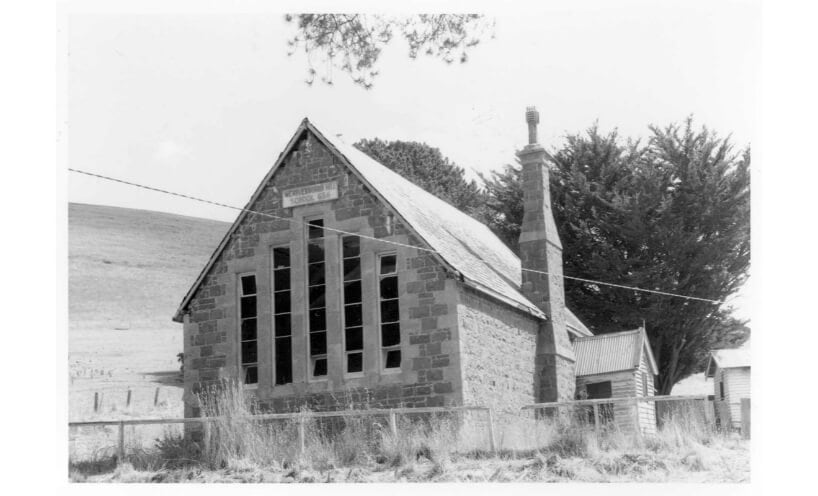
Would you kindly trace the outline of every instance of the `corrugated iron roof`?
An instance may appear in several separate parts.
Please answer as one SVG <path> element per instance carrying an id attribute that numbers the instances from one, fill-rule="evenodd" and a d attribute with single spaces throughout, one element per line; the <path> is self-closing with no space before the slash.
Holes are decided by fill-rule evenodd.
<path id="1" fill-rule="evenodd" d="M 714 377 L 716 367 L 721 368 L 730 368 L 751 367 L 751 354 L 749 348 L 739 348 L 733 349 L 711 350 L 706 369 L 706 377 Z"/>
<path id="2" fill-rule="evenodd" d="M 601 374 L 635 369 L 639 367 L 643 352 L 648 354 L 648 361 L 654 375 L 658 372 L 645 332 L 642 328 L 634 330 L 579 338 L 574 341 L 574 349 L 576 360 L 576 376 L 583 376 Z"/>
<path id="3" fill-rule="evenodd" d="M 404 178 L 351 145 L 335 137 L 321 133 L 314 124 L 305 118 L 279 159 L 259 186 L 246 208 L 250 208 L 279 165 L 283 161 L 303 130 L 310 130 L 333 151 L 340 155 L 382 199 L 396 211 L 430 248 L 436 251 L 445 262 L 464 276 L 465 280 L 484 292 L 518 306 L 541 318 L 545 317 L 542 311 L 520 293 L 521 279 L 521 261 L 487 226 Z M 242 221 L 246 213 L 242 211 L 181 304 L 174 319 L 180 319 L 190 299 L 206 273 L 224 247 L 232 232 Z M 577 335 L 588 336 L 593 335 L 572 312 L 566 308 L 566 320 L 570 329 Z"/>

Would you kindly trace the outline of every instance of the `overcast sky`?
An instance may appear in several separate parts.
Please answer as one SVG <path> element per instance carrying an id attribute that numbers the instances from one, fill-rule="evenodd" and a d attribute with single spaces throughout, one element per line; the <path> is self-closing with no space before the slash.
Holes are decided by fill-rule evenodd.
<path id="1" fill-rule="evenodd" d="M 565 134 L 582 131 L 597 121 L 604 130 L 618 128 L 623 136 L 646 136 L 648 125 L 677 122 L 692 114 L 698 123 L 732 136 L 739 148 L 751 143 L 756 127 L 759 30 L 758 4 L 732 1 L 684 2 L 631 1 L 627 2 L 550 2 L 496 15 L 495 39 L 486 39 L 471 52 L 468 63 L 447 65 L 435 58 L 408 59 L 406 46 L 400 38 L 382 54 L 375 86 L 369 91 L 353 84 L 347 75 L 335 69 L 333 86 L 305 84 L 307 59 L 301 52 L 288 58 L 286 41 L 294 32 L 281 13 L 164 13 L 142 14 L 70 12 L 67 18 L 68 70 L 68 166 L 243 207 L 304 116 L 311 118 L 326 134 L 341 134 L 347 142 L 369 137 L 421 141 L 436 147 L 471 174 L 494 170 L 514 161 L 514 151 L 526 143 L 525 106 L 536 105 L 541 113 L 540 142 L 557 147 Z M 231 221 L 237 212 L 71 174 L 68 181 L 68 201 L 147 209 Z M 320 69 L 321 58 L 312 59 Z"/>

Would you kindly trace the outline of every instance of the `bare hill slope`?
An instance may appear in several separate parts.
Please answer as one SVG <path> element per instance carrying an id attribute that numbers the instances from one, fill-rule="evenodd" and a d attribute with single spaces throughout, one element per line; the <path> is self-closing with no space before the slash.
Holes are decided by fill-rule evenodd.
<path id="1" fill-rule="evenodd" d="M 229 223 L 150 211 L 81 204 L 69 204 L 69 319 L 71 328 L 179 328 L 170 320 L 182 298 L 229 227 Z"/>
<path id="2" fill-rule="evenodd" d="M 95 417 L 120 418 L 123 414 L 135 416 L 178 416 L 182 414 L 180 377 L 176 354 L 182 351 L 182 327 L 170 320 L 178 304 L 229 227 L 229 223 L 149 211 L 83 204 L 69 204 L 69 233 L 68 246 L 70 406 L 70 418 L 76 420 Z M 102 406 L 98 412 L 93 412 L 94 395 L 99 393 Z M 127 390 L 132 390 L 132 405 L 126 408 Z"/>

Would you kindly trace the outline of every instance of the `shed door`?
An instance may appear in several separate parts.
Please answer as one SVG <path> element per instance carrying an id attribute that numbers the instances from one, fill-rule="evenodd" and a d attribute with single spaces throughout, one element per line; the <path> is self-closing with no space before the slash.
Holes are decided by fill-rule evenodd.
<path id="1" fill-rule="evenodd" d="M 611 381 L 604 381 L 606 382 L 591 383 L 587 384 L 586 387 L 587 395 L 588 399 L 597 399 L 612 398 L 612 386 Z"/>
<path id="2" fill-rule="evenodd" d="M 606 382 L 590 383 L 586 385 L 586 391 L 588 399 L 603 399 L 612 397 L 612 385 L 611 381 L 604 381 Z M 612 422 L 614 418 L 614 407 L 613 403 L 605 403 L 598 406 L 601 424 L 606 424 Z M 589 414 L 589 420 L 592 424 L 594 422 L 593 411 L 591 407 Z"/>

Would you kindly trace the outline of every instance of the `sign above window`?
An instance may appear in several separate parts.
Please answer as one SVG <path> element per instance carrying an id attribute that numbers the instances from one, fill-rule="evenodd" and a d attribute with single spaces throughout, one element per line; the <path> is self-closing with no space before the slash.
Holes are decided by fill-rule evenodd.
<path id="1" fill-rule="evenodd" d="M 337 181 L 330 182 L 283 190 L 282 195 L 282 199 L 283 207 L 286 208 L 338 199 L 338 192 Z"/>

